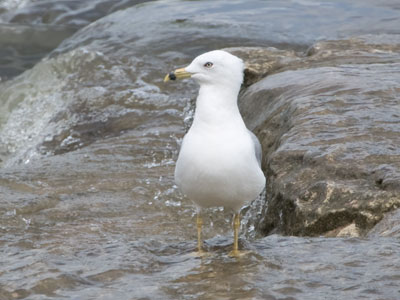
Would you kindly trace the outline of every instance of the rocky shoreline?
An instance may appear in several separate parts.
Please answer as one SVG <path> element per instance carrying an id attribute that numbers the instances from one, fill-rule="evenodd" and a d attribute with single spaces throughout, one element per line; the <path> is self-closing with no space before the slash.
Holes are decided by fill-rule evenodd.
<path id="1" fill-rule="evenodd" d="M 239 101 L 241 111 L 249 128 L 258 135 L 264 151 L 263 168 L 267 177 L 267 188 L 263 211 L 257 223 L 258 231 L 264 235 L 276 232 L 287 235 L 312 236 L 364 236 L 381 221 L 380 225 L 372 231 L 386 232 L 400 223 L 398 218 L 393 219 L 393 213 L 388 214 L 390 221 L 384 220 L 385 214 L 400 208 L 400 72 L 400 37 L 396 35 L 374 36 L 369 35 L 346 40 L 317 42 L 305 53 L 269 48 L 231 48 L 227 50 L 243 58 L 246 63 L 246 77 Z"/>

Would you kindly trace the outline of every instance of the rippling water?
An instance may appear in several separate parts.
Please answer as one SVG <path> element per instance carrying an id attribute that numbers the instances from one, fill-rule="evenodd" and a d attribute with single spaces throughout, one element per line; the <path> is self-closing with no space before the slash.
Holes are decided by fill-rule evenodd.
<path id="1" fill-rule="evenodd" d="M 205 221 L 206 247 L 211 254 L 201 260 L 190 255 L 195 248 L 195 211 L 191 203 L 178 192 L 173 181 L 174 164 L 181 139 L 193 111 L 192 103 L 197 87 L 189 81 L 166 86 L 161 82 L 165 72 L 187 63 L 198 54 L 211 49 L 233 46 L 276 46 L 302 51 L 318 39 L 345 38 L 355 34 L 378 33 L 399 33 L 399 7 L 396 1 L 385 1 L 375 5 L 373 1 L 335 2 L 300 1 L 161 1 L 139 4 L 144 1 L 5 1 L 0 6 L 1 83 L 0 90 L 0 299 L 338 299 L 398 299 L 400 278 L 399 240 L 395 238 L 356 239 L 283 237 L 278 235 L 257 238 L 250 221 L 258 212 L 256 204 L 248 211 L 243 222 L 241 246 L 250 252 L 239 261 L 227 256 L 232 244 L 229 214 L 220 209 L 211 210 Z"/>

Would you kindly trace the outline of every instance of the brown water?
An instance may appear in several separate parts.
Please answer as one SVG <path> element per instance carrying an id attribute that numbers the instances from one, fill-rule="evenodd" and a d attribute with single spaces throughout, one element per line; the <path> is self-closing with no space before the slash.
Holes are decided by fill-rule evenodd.
<path id="1" fill-rule="evenodd" d="M 349 239 L 343 238 L 303 238 L 274 235 L 261 238 L 254 230 L 252 221 L 260 210 L 257 201 L 245 214 L 242 224 L 241 248 L 248 250 L 248 254 L 238 260 L 227 255 L 232 246 L 231 216 L 221 209 L 210 210 L 205 219 L 205 246 L 210 255 L 200 259 L 191 255 L 196 246 L 195 211 L 189 200 L 179 193 L 173 181 L 174 164 L 181 139 L 193 113 L 192 103 L 197 87 L 193 82 L 187 81 L 166 86 L 161 82 L 165 72 L 187 63 L 198 54 L 214 48 L 247 45 L 276 46 L 304 51 L 314 40 L 378 32 L 399 33 L 399 8 L 395 0 L 375 4 L 371 1 L 341 2 L 295 1 L 185 1 L 155 2 L 134 6 L 137 1 L 121 1 L 112 8 L 111 1 L 59 1 L 21 1 L 18 9 L 13 1 L 7 1 L 1 18 L 0 30 L 11 32 L 0 43 L 11 49 L 3 58 L 9 61 L 8 68 L 1 68 L 0 105 L 0 299 L 353 299 L 398 299 L 400 292 L 399 238 Z M 34 43 L 19 30 L 28 23 L 39 46 L 21 56 L 18 50 Z M 48 30 L 62 30 L 63 34 L 47 35 Z M 49 18 L 39 17 L 45 7 Z M 10 37 L 18 40 L 18 45 L 10 42 Z"/>

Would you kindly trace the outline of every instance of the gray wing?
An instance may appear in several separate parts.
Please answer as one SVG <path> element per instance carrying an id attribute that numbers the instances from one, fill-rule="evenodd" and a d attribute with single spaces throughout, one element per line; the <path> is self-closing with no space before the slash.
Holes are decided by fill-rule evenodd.
<path id="1" fill-rule="evenodd" d="M 258 162 L 259 166 L 261 166 L 262 154 L 262 150 L 261 145 L 258 139 L 254 134 L 254 133 L 249 130 L 248 131 L 252 139 L 254 145 L 256 157 Z"/>

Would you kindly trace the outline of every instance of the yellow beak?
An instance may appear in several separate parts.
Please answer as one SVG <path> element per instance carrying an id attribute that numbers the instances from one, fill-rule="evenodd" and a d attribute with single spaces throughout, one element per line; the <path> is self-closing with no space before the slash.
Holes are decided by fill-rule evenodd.
<path id="1" fill-rule="evenodd" d="M 181 69 L 176 69 L 176 70 L 167 74 L 164 78 L 164 82 L 166 82 L 170 80 L 182 79 L 191 77 L 192 74 L 186 71 L 185 68 L 179 68 Z"/>

